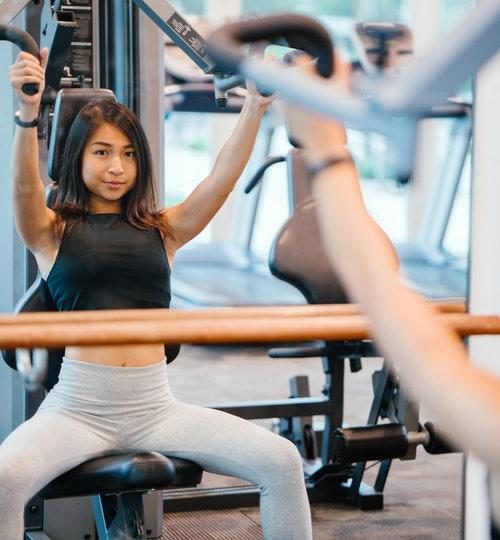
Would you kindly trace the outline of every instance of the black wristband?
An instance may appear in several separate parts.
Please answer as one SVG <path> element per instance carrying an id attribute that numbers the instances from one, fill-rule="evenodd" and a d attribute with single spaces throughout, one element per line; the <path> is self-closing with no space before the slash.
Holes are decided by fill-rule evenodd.
<path id="1" fill-rule="evenodd" d="M 326 158 L 319 162 L 311 163 L 308 168 L 309 177 L 312 179 L 313 178 L 326 169 L 330 167 L 341 163 L 348 162 L 352 162 L 353 160 L 351 154 L 346 154 L 338 156 L 331 156 Z"/>
<path id="2" fill-rule="evenodd" d="M 40 118 L 40 114 L 36 119 L 27 122 L 20 119 L 20 111 L 17 111 L 14 116 L 14 122 L 19 126 L 23 128 L 29 128 L 38 126 L 38 125 Z"/>

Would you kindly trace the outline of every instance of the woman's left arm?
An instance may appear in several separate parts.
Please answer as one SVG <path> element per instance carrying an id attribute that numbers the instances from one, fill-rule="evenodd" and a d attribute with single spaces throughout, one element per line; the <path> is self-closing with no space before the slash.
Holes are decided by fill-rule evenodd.
<path id="1" fill-rule="evenodd" d="M 261 96 L 251 85 L 235 127 L 228 139 L 220 150 L 210 174 L 198 185 L 185 201 L 175 206 L 166 209 L 164 214 L 172 231 L 173 240 L 177 249 L 200 233 L 212 219 L 224 203 L 234 188 L 237 181 L 240 177 L 250 157 L 263 115 L 274 98 Z"/>

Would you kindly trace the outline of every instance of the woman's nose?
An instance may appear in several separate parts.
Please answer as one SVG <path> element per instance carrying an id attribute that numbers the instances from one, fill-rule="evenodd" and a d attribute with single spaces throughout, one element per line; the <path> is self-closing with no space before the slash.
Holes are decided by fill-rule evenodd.
<path id="1" fill-rule="evenodd" d="M 113 158 L 112 156 L 109 166 L 109 171 L 114 174 L 120 174 L 124 172 L 124 169 L 122 160 L 120 156 L 114 156 Z"/>

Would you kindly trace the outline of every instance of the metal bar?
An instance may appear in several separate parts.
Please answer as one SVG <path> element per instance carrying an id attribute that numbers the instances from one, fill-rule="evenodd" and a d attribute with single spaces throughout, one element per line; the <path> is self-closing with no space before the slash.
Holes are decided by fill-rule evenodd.
<path id="1" fill-rule="evenodd" d="M 322 359 L 326 382 L 323 390 L 326 394 L 328 408 L 325 413 L 324 426 L 321 443 L 320 457 L 323 465 L 330 463 L 333 458 L 333 437 L 336 429 L 341 428 L 343 423 L 344 401 L 344 390 L 345 356 L 339 352 L 335 357 L 329 356 Z"/>
<path id="2" fill-rule="evenodd" d="M 170 309 L 144 309 L 87 311 L 65 312 L 63 317 L 59 312 L 39 312 L 21 313 L 17 315 L 0 315 L 0 326 L 12 324 L 17 325 L 26 324 L 53 323 L 58 324 L 115 321 L 166 321 L 186 319 L 191 320 L 211 318 L 212 319 L 268 317 L 288 318 L 303 317 L 344 316 L 357 315 L 361 313 L 358 304 L 317 304 L 314 305 L 250 307 L 201 309 L 194 310 Z M 438 310 L 443 313 L 465 313 L 465 305 L 462 300 L 430 302 Z"/>
<path id="3" fill-rule="evenodd" d="M 9 24 L 24 8 L 32 0 L 10 0 L 4 3 L 0 1 L 0 24 Z"/>
<path id="4" fill-rule="evenodd" d="M 200 510 L 236 508 L 258 506 L 260 499 L 260 489 L 253 485 L 242 485 L 233 487 L 205 488 L 198 487 L 194 488 L 169 489 L 163 491 L 164 512 L 170 512 L 193 511 Z"/>
<path id="5" fill-rule="evenodd" d="M 215 66 L 206 53 L 206 48 L 204 39 L 195 31 L 189 23 L 183 19 L 168 0 L 132 0 L 175 44 L 201 69 L 206 73 L 213 73 Z"/>
<path id="6" fill-rule="evenodd" d="M 242 402 L 222 404 L 210 404 L 205 406 L 229 413 L 245 419 L 262 419 L 280 417 L 300 417 L 316 415 L 325 415 L 329 414 L 331 405 L 328 399 L 320 397 L 305 397 L 301 398 L 291 398 L 280 400 L 246 402 Z"/>
<path id="7" fill-rule="evenodd" d="M 392 462 L 392 460 L 388 459 L 382 461 L 380 465 L 374 485 L 375 491 L 379 492 L 383 492 L 385 487 L 386 482 Z"/>
<path id="8" fill-rule="evenodd" d="M 97 495 L 92 497 L 92 505 L 94 517 L 96 524 L 97 533 L 99 539 L 109 540 L 109 538 L 103 505 L 103 501 L 99 495 Z"/>
<path id="9" fill-rule="evenodd" d="M 100 345 L 166 343 L 218 344 L 253 343 L 268 343 L 286 341 L 302 341 L 319 339 L 331 341 L 370 339 L 371 330 L 367 319 L 363 316 L 275 318 L 240 318 L 212 319 L 207 312 L 207 318 L 194 320 L 182 319 L 171 321 L 117 321 L 57 324 L 0 324 L 0 348 L 34 347 L 57 348 L 67 345 L 83 346 Z M 441 319 L 460 336 L 479 335 L 491 335 L 500 333 L 500 316 L 476 316 L 465 314 L 442 314 Z M 60 321 L 64 320 L 66 313 L 59 313 Z"/>

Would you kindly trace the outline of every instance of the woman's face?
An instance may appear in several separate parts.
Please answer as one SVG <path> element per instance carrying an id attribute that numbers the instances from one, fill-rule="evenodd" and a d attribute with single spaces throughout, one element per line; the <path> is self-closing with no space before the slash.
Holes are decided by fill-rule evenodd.
<path id="1" fill-rule="evenodd" d="M 82 175 L 83 181 L 89 193 L 89 211 L 93 213 L 112 213 L 121 211 L 121 198 L 134 187 L 137 177 L 137 156 L 131 142 L 125 134 L 114 125 L 107 123 L 102 123 L 89 138 L 83 149 L 82 160 Z"/>

